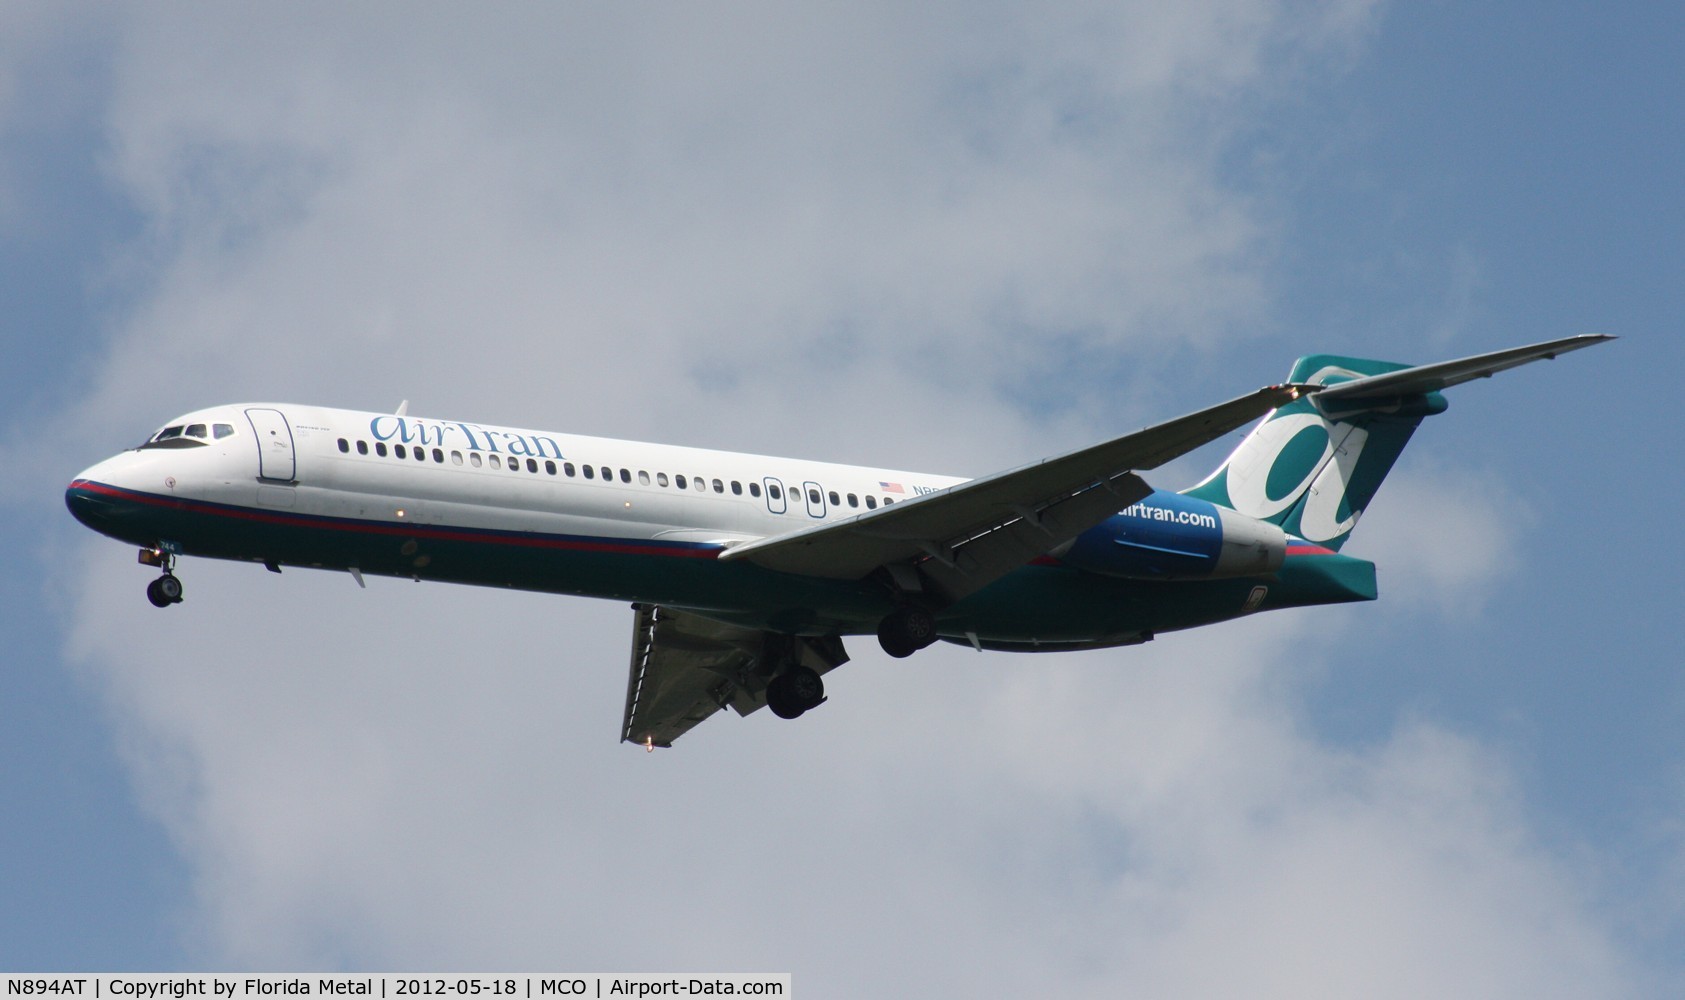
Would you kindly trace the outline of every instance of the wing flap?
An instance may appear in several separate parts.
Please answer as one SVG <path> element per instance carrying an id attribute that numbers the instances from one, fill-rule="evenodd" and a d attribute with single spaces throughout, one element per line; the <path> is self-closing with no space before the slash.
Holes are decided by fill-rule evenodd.
<path id="1" fill-rule="evenodd" d="M 765 705 L 766 683 L 780 664 L 793 660 L 824 674 L 849 659 L 837 637 L 799 637 L 728 625 L 693 613 L 660 606 L 636 604 L 632 648 L 621 740 L 651 747 L 665 747 L 722 708 L 730 707 L 740 715 L 748 715 Z"/>

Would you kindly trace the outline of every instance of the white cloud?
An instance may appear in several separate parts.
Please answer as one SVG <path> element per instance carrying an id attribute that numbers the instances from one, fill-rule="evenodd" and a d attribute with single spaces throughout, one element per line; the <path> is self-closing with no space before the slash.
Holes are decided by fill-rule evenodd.
<path id="1" fill-rule="evenodd" d="M 1306 619 L 1289 614 L 1162 640 L 1124 653 L 1023 658 L 939 648 L 909 662 L 889 661 L 857 641 L 858 661 L 833 677 L 833 702 L 797 724 L 720 717 L 667 753 L 648 755 L 615 744 L 626 614 L 609 604 L 377 580 L 362 592 L 345 576 L 192 563 L 188 604 L 161 615 L 142 602 L 124 554 L 98 545 L 78 654 L 104 668 L 150 800 L 197 868 L 207 962 L 457 968 L 552 961 L 664 968 L 791 968 L 819 995 L 850 995 L 899 983 L 938 996 L 1005 982 L 1065 984 L 1079 995 L 1332 992 L 1578 995 L 1618 994 L 1626 982 L 1618 954 L 1588 913 L 1572 874 L 1533 845 L 1502 759 L 1470 741 L 1418 724 L 1362 754 L 1325 747 L 1295 726 L 1290 662 L 1259 650 L 1291 650 Z"/>
<path id="2" fill-rule="evenodd" d="M 1362 754 L 1322 745 L 1295 722 L 1306 616 L 1292 612 L 1104 654 L 1014 658 L 945 648 L 893 663 L 855 639 L 856 662 L 832 676 L 832 703 L 791 727 L 765 716 L 716 719 L 662 755 L 616 746 L 628 613 L 616 604 L 404 583 L 188 562 L 188 604 L 156 613 L 121 547 L 90 541 L 77 574 L 74 653 L 103 682 L 137 779 L 197 876 L 190 944 L 209 966 L 794 969 L 803 995 L 962 994 L 1011 989 L 1069 995 L 1343 993 L 1621 994 L 1623 962 L 1568 871 L 1534 845 L 1499 757 L 1430 725 L 1409 728 Z M 1128 389 L 1061 369 L 1078 407 L 1052 419 L 1012 408 L 1003 387 L 1059 357 L 1236 337 L 1235 321 L 1267 307 L 1268 215 L 1220 182 L 1219 154 L 1238 108 L 1362 35 L 1366 5 L 1209 4 L 1186 8 L 1098 5 L 1030 16 L 1007 9 L 785 15 L 778 6 L 666 12 L 610 7 L 529 9 L 502 18 L 379 9 L 237 12 L 213 8 L 135 18 L 117 68 L 114 172 L 154 220 L 146 287 L 81 411 L 83 437 L 229 398 L 289 398 L 377 408 L 409 396 L 422 413 L 977 473 L 1031 457 Z M 1484 579 L 1493 559 L 1475 554 L 1450 584 Z"/>

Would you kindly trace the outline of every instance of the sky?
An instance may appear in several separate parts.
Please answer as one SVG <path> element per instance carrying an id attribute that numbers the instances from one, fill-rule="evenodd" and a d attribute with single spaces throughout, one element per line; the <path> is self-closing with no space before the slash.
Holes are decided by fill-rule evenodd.
<path id="1" fill-rule="evenodd" d="M 1681 433 L 1672 399 L 1685 368 L 1684 14 L 1661 5 L 1274 2 L 780 5 L 57 4 L 25 0 L 0 7 L 0 635 L 0 965 L 9 970 L 789 971 L 801 996 L 1678 996 L 1685 988 L 1685 696 L 1677 623 Z M 1263 615 L 1119 650 L 1026 657 L 938 646 L 899 662 L 856 638 L 822 708 L 797 721 L 719 716 L 657 755 L 617 744 L 631 614 L 618 603 L 501 592 L 184 559 L 185 604 L 154 610 L 130 548 L 83 530 L 61 503 L 69 479 L 184 411 L 232 401 L 290 401 L 513 425 L 960 475 L 984 474 L 1133 430 L 1281 379 L 1297 355 L 1326 352 L 1422 363 L 1592 331 L 1617 342 L 1450 390 L 1450 411 L 1424 424 L 1344 551 L 1379 563 L 1379 602 Z M 1154 485 L 1181 489 L 1216 465 L 1231 439 L 1156 471 Z"/>

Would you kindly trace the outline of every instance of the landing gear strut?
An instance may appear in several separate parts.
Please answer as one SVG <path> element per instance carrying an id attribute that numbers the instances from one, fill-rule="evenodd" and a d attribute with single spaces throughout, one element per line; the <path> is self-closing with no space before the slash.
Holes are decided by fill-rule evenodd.
<path id="1" fill-rule="evenodd" d="M 173 575 L 174 555 L 155 548 L 140 550 L 139 561 L 143 564 L 159 567 L 163 571 L 161 576 L 150 583 L 147 588 L 147 597 L 154 606 L 162 608 L 181 602 L 183 589 L 180 580 Z"/>
<path id="2" fill-rule="evenodd" d="M 768 706 L 774 714 L 783 719 L 793 719 L 825 701 L 823 681 L 819 674 L 810 668 L 798 664 L 790 666 L 769 683 L 766 692 Z"/>
<path id="3" fill-rule="evenodd" d="M 893 657 L 903 658 L 934 643 L 938 637 L 933 614 L 921 607 L 909 605 L 900 608 L 885 617 L 878 627 L 878 639 L 884 651 Z"/>

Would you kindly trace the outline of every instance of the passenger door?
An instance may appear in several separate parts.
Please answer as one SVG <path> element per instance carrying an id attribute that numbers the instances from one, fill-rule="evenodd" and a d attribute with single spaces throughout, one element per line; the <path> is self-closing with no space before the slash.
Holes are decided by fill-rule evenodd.
<path id="1" fill-rule="evenodd" d="M 245 411 L 257 440 L 259 455 L 259 479 L 290 484 L 296 481 L 296 464 L 294 443 L 289 424 L 281 411 L 265 408 L 250 408 Z"/>

